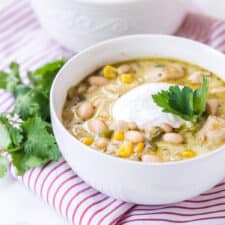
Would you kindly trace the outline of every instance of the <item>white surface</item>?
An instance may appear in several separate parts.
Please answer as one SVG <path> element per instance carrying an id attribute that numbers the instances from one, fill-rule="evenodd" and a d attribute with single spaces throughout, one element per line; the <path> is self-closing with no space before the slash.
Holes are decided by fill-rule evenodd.
<path id="1" fill-rule="evenodd" d="M 0 225 L 68 225 L 68 223 L 59 215 L 34 194 L 27 190 L 24 186 L 20 184 L 14 179 L 9 176 L 1 180 L 0 181 L 0 213 L 1 211 Z"/>
<path id="2" fill-rule="evenodd" d="M 111 0 L 93 0 L 95 1 L 85 0 L 84 2 L 71 0 L 32 0 L 33 6 L 41 24 L 51 35 L 63 45 L 72 50 L 79 51 L 100 41 L 124 35 L 144 33 L 156 33 L 169 34 L 173 33 L 181 23 L 190 5 L 190 0 L 171 0 L 169 5 L 167 0 L 118 0 L 115 2 Z M 165 5 L 167 7 L 161 7 Z"/>
<path id="3" fill-rule="evenodd" d="M 199 9 L 200 8 L 206 13 L 214 17 L 225 19 L 225 1 L 223 0 L 194 0 L 195 3 L 199 5 Z"/>
<path id="4" fill-rule="evenodd" d="M 206 155 L 197 157 L 193 159 L 176 162 L 150 163 L 138 162 L 114 157 L 104 154 L 99 151 L 94 151 L 76 139 L 66 130 L 61 121 L 61 113 L 68 89 L 72 86 L 76 84 L 88 74 L 100 67 L 109 64 L 138 58 L 155 57 L 167 57 L 176 58 L 196 64 L 208 69 L 225 79 L 225 58 L 223 54 L 205 45 L 187 39 L 163 35 L 134 35 L 107 41 L 85 50 L 71 58 L 60 71 L 53 83 L 50 96 L 51 119 L 55 136 L 58 144 L 64 157 L 73 169 L 89 184 L 99 191 L 122 200 L 139 204 L 166 204 L 178 202 L 199 195 L 212 187 L 225 177 L 225 166 L 224 162 L 225 154 L 225 146 L 218 150 Z M 201 175 L 205 173 L 206 168 L 212 168 L 207 171 L 207 175 L 203 180 Z M 72 76 L 76 72 L 76 77 Z"/>
<path id="5" fill-rule="evenodd" d="M 139 127 L 143 129 L 149 126 L 153 126 L 158 127 L 166 123 L 170 125 L 175 128 L 179 128 L 179 127 L 186 122 L 179 117 L 174 115 L 174 114 L 162 112 L 162 108 L 157 105 L 153 100 L 151 96 L 163 90 L 168 90 L 171 85 L 164 83 L 150 83 L 143 85 L 139 86 L 133 89 L 124 95 L 121 96 L 114 104 L 112 110 L 113 116 L 116 121 L 135 122 Z"/>
<path id="6" fill-rule="evenodd" d="M 61 216 L 59 216 L 51 209 L 43 203 L 43 201 L 23 187 L 23 185 L 19 184 L 14 180 L 9 178 L 0 180 L 0 210 L 1 214 L 0 225 L 62 225 L 68 225 L 68 223 L 63 220 Z M 225 17 L 225 0 L 196 0 L 194 1 L 199 2 L 206 11 L 214 15 L 220 16 L 221 18 Z M 8 2 L 8 0 L 0 0 L 0 8 Z"/>

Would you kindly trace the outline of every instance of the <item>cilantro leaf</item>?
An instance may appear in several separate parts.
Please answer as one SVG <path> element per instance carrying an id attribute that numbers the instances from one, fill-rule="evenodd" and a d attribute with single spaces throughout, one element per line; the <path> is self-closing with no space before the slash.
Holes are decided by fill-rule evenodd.
<path id="1" fill-rule="evenodd" d="M 33 72 L 28 72 L 28 76 L 34 86 L 41 90 L 48 95 L 50 91 L 51 85 L 57 73 L 65 63 L 65 59 L 63 57 L 62 59 L 52 62 L 49 63 L 37 69 Z"/>
<path id="2" fill-rule="evenodd" d="M 35 89 L 27 90 L 25 91 L 21 89 L 20 92 L 24 91 L 24 93 L 22 93 L 18 94 L 16 98 L 16 102 L 14 110 L 14 112 L 18 114 L 22 119 L 26 119 L 32 116 L 39 115 L 44 119 L 49 120 L 50 115 L 49 108 L 49 99 L 40 91 Z"/>
<path id="3" fill-rule="evenodd" d="M 6 126 L 7 125 L 1 124 L 0 125 L 0 147 L 4 149 L 8 149 L 12 143 L 12 142 L 9 131 Z"/>
<path id="4" fill-rule="evenodd" d="M 23 140 L 23 135 L 21 131 L 17 128 L 13 127 L 10 123 L 9 119 L 6 117 L 2 115 L 0 118 L 0 146 L 4 151 L 8 152 L 17 151 L 21 149 L 21 144 Z"/>
<path id="5" fill-rule="evenodd" d="M 3 131 L 0 129 L 0 145 L 4 151 L 9 153 L 11 155 L 13 164 L 17 170 L 17 174 L 21 175 L 30 168 L 37 167 L 41 166 L 52 160 L 55 161 L 59 160 L 60 156 L 61 156 L 57 145 L 51 129 L 49 129 L 49 124 L 44 121 L 39 117 L 35 116 L 37 117 L 32 117 L 21 123 L 19 128 L 11 127 L 9 118 L 3 118 L 1 124 L 0 128 L 3 127 L 2 124 L 4 125 Z M 1 171 L 1 164 L 0 169 Z"/>
<path id="6" fill-rule="evenodd" d="M 14 62 L 12 62 L 9 66 L 11 72 L 10 73 L 11 76 L 18 78 L 19 81 L 21 81 L 20 77 L 19 68 L 19 64 L 18 64 Z"/>
<path id="7" fill-rule="evenodd" d="M 155 103 L 160 106 L 163 110 L 163 112 L 166 112 L 174 114 L 180 117 L 185 120 L 190 121 L 194 123 L 200 118 L 205 111 L 206 109 L 206 104 L 208 88 L 208 83 L 207 79 L 204 75 L 203 78 L 202 87 L 199 89 L 193 90 L 185 85 L 182 89 L 178 85 L 172 86 L 166 91 L 161 91 L 161 92 L 154 95 L 152 97 Z"/>
<path id="8" fill-rule="evenodd" d="M 6 88 L 7 86 L 8 74 L 6 72 L 2 71 L 0 71 L 0 88 L 3 89 L 8 89 Z"/>
<path id="9" fill-rule="evenodd" d="M 31 90 L 31 87 L 28 86 L 23 84 L 19 84 L 16 88 L 14 94 L 15 98 L 16 98 L 21 95 L 24 95 Z"/>
<path id="10" fill-rule="evenodd" d="M 7 171 L 8 163 L 8 162 L 6 158 L 1 155 L 0 156 L 0 177 L 6 176 L 5 175 Z"/>
<path id="11" fill-rule="evenodd" d="M 22 127 L 25 133 L 27 139 L 26 139 L 24 147 L 24 151 L 27 153 L 33 152 L 34 154 L 32 155 L 37 155 L 43 157 L 49 156 L 48 157 L 53 160 L 58 159 L 59 154 L 58 149 L 56 142 L 52 133 L 48 130 L 47 125 L 40 117 L 32 117 L 34 118 L 29 118 L 29 119 L 22 123 Z"/>
<path id="12" fill-rule="evenodd" d="M 28 76 L 30 80 L 33 84 L 33 88 L 30 87 L 22 83 L 20 78 L 19 67 L 18 63 L 12 62 L 9 67 L 9 73 L 3 72 L 5 71 L 0 71 L 0 88 L 4 89 L 13 93 L 16 101 L 15 106 L 13 112 L 18 114 L 21 118 L 25 120 L 30 117 L 38 115 L 42 117 L 45 121 L 50 121 L 49 98 L 49 94 L 52 83 L 57 73 L 65 63 L 65 59 L 61 59 L 46 64 L 32 72 L 28 72 Z"/>
<path id="13" fill-rule="evenodd" d="M 11 63 L 9 67 L 9 72 L 0 71 L 0 88 L 12 92 L 15 98 L 15 106 L 13 112 L 8 115 L 14 116 L 15 113 L 24 121 L 14 121 L 4 113 L 0 113 L 0 146 L 4 152 L 6 152 L 11 156 L 13 165 L 17 170 L 17 174 L 20 175 L 24 174 L 28 169 L 41 166 L 52 160 L 57 161 L 60 157 L 60 153 L 53 134 L 50 122 L 49 95 L 52 82 L 60 68 L 62 67 L 66 60 L 62 59 L 47 64 L 37 69 L 33 72 L 28 72 L 28 76 L 33 85 L 33 87 L 23 84 L 20 77 L 19 66 L 17 63 Z M 5 174 L 6 170 L 6 159 L 0 156 L 0 176 Z"/>
<path id="14" fill-rule="evenodd" d="M 48 129 L 47 124 L 39 117 L 33 117 L 23 122 L 21 126 L 24 132 L 26 139 L 24 143 L 24 155 L 21 162 L 22 163 L 25 170 L 26 170 L 32 167 L 40 166 L 46 163 L 51 160 L 57 161 L 60 157 L 60 153 L 53 135 Z"/>
<path id="15" fill-rule="evenodd" d="M 202 87 L 199 89 L 195 90 L 193 96 L 194 94 L 193 106 L 194 104 L 194 113 L 202 115 L 206 109 L 207 94 L 208 90 L 208 82 L 206 77 L 204 75 L 203 78 Z"/>
<path id="16" fill-rule="evenodd" d="M 17 63 L 13 62 L 12 62 L 9 67 L 9 69 L 10 69 L 8 73 L 3 71 L 0 71 L 0 88 L 5 89 L 7 91 L 14 93 L 16 89 L 16 87 L 20 84 L 22 84 L 22 82 L 20 78 L 19 71 L 19 65 Z"/>
<path id="17" fill-rule="evenodd" d="M 37 157 L 31 155 L 23 154 L 25 153 L 21 151 L 19 152 L 15 152 L 11 153 L 12 161 L 13 164 L 16 169 L 18 177 L 24 174 L 25 172 L 31 168 L 35 167 L 39 167 L 47 163 L 46 159 L 41 159 Z"/>
<path id="18" fill-rule="evenodd" d="M 12 159 L 12 163 L 16 169 L 17 171 L 17 175 L 19 176 L 24 174 L 26 170 L 26 168 L 23 164 L 23 161 L 24 153 L 21 151 L 17 152 L 12 152 L 11 155 Z"/>

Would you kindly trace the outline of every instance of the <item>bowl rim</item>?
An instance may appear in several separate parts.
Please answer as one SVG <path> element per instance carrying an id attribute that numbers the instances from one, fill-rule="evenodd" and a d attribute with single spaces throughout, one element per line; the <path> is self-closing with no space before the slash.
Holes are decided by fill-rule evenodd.
<path id="1" fill-rule="evenodd" d="M 53 105 L 54 94 L 58 77 L 63 75 L 64 68 L 73 63 L 74 60 L 81 55 L 85 54 L 98 48 L 104 45 L 109 45 L 113 43 L 131 39 L 144 38 L 161 38 L 159 39 L 166 38 L 164 39 L 182 40 L 197 45 L 210 51 L 214 54 L 220 55 L 220 57 L 225 57 L 222 53 L 215 49 L 205 44 L 187 38 L 170 35 L 158 34 L 137 34 L 135 35 L 128 35 L 115 38 L 100 42 L 92 46 L 87 48 L 71 57 L 59 71 L 56 76 L 52 84 L 50 94 L 50 100 L 51 122 L 54 116 L 54 118 L 61 131 L 76 144 L 84 148 L 92 154 L 94 154 L 100 157 L 106 158 L 110 160 L 115 160 L 122 163 L 125 163 L 136 166 L 161 167 L 169 167 L 179 165 L 190 164 L 200 160 L 203 160 L 213 156 L 224 150 L 225 144 L 205 154 L 189 159 L 177 161 L 159 162 L 152 162 L 152 163 L 130 160 L 131 159 L 117 157 L 98 151 L 82 143 L 67 130 L 57 115 L 54 104 Z M 223 78 L 218 75 L 221 79 Z"/>

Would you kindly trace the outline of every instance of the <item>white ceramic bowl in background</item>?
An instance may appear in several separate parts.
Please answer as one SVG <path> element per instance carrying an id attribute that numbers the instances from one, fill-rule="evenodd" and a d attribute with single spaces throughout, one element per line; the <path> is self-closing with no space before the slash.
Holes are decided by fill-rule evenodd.
<path id="1" fill-rule="evenodd" d="M 195 5 L 198 5 L 200 9 L 201 9 L 207 14 L 217 18 L 224 19 L 225 19 L 225 1 L 223 0 L 218 1 L 212 0 L 194 0 Z"/>
<path id="2" fill-rule="evenodd" d="M 65 100 L 68 88 L 76 84 L 87 75 L 104 65 L 131 59 L 147 57 L 170 57 L 188 61 L 192 63 L 197 64 L 214 72 L 225 79 L 225 56 L 217 51 L 210 48 L 202 44 L 189 40 L 170 36 L 156 35 L 135 35 L 133 36 L 123 37 L 101 43 L 78 54 L 68 61 L 58 74 L 52 86 L 50 99 L 52 124 L 57 142 L 64 157 L 72 168 L 88 183 L 98 190 L 111 196 L 130 202 L 142 204 L 163 204 L 176 202 L 191 198 L 207 190 L 222 180 L 225 176 L 225 148 L 218 149 L 209 154 L 185 161 L 162 163 L 147 163 L 131 161 L 110 156 L 92 149 L 82 144 L 67 131 L 62 124 L 61 119 L 62 108 Z"/>
<path id="3" fill-rule="evenodd" d="M 180 25 L 185 15 L 190 4 L 190 0 L 108 0 L 32 0 L 32 4 L 38 18 L 43 27 L 57 40 L 64 46 L 72 50 L 77 51 L 104 40 L 124 35 L 143 33 L 155 33 L 172 34 Z"/>

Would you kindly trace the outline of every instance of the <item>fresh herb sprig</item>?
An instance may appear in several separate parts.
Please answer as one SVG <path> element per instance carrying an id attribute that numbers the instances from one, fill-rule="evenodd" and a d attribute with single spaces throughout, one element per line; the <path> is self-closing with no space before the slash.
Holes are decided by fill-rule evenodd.
<path id="1" fill-rule="evenodd" d="M 175 86 L 171 86 L 168 90 L 162 91 L 152 96 L 153 99 L 156 104 L 162 108 L 163 112 L 171 113 L 176 115 L 187 121 L 194 123 L 198 121 L 206 110 L 206 104 L 208 89 L 208 84 L 207 77 L 203 76 L 201 88 L 194 90 L 187 86 L 182 87 L 182 88 L 176 85 Z"/>
<path id="2" fill-rule="evenodd" d="M 0 148 L 11 156 L 13 164 L 17 170 L 17 174 L 21 175 L 30 168 L 42 166 L 51 160 L 56 161 L 60 158 L 60 153 L 55 140 L 50 123 L 49 94 L 51 86 L 56 74 L 65 63 L 65 59 L 61 59 L 47 64 L 27 74 L 31 85 L 25 85 L 22 81 L 19 70 L 19 64 L 12 62 L 9 67 L 9 72 L 0 71 L 0 88 L 12 93 L 15 98 L 15 107 L 11 113 L 0 113 Z M 0 159 L 0 176 L 4 176 L 7 170 L 7 160 L 1 154 Z M 17 115 L 22 119 L 14 121 L 14 118 Z"/>

